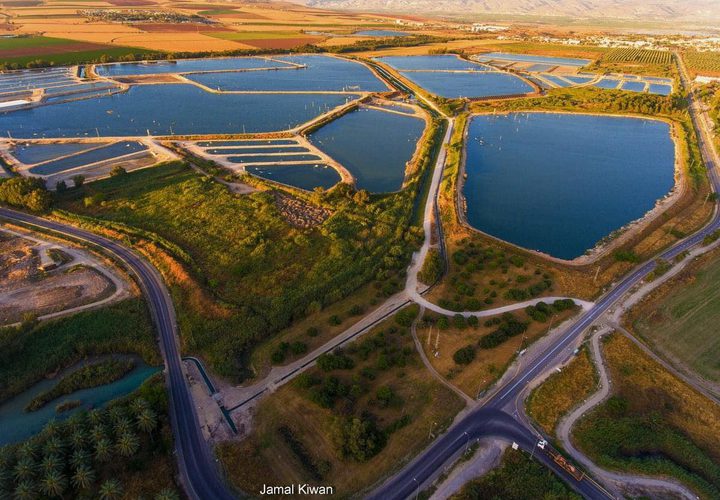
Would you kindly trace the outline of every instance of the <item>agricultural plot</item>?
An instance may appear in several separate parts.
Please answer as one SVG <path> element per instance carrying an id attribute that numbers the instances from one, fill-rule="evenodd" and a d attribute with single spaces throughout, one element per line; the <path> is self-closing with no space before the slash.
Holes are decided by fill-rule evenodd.
<path id="1" fill-rule="evenodd" d="M 98 60 L 103 56 L 119 58 L 130 55 L 140 55 L 148 52 L 147 50 L 130 47 L 119 47 L 106 44 L 43 36 L 20 36 L 13 38 L 7 38 L 0 40 L 0 66 L 7 68 L 14 69 L 25 67 L 29 63 L 40 60 L 48 64 L 73 64 Z"/>
<path id="2" fill-rule="evenodd" d="M 686 65 L 688 70 L 694 75 L 713 76 L 720 76 L 720 53 L 716 52 L 706 52 L 686 51 L 682 56 Z"/>
<path id="3" fill-rule="evenodd" d="M 668 51 L 623 48 L 619 48 L 611 50 L 603 56 L 603 60 L 607 62 L 634 62 L 646 64 L 653 64 L 666 65 L 672 63 L 672 53 Z"/>

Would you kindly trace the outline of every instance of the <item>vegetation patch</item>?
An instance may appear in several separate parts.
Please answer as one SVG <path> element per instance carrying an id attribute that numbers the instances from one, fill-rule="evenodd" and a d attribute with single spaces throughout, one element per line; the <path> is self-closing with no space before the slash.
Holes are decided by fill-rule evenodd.
<path id="1" fill-rule="evenodd" d="M 557 425 L 563 416 L 592 394 L 597 388 L 598 377 L 591 360 L 587 348 L 582 348 L 578 355 L 558 373 L 554 373 L 541 385 L 532 391 L 527 402 L 527 409 L 528 413 L 548 435 L 554 436 Z"/>
<path id="2" fill-rule="evenodd" d="M 603 346 L 613 385 L 613 394 L 608 400 L 579 421 L 574 430 L 573 437 L 581 449 L 600 466 L 658 476 L 671 476 L 681 481 L 708 498 L 720 497 L 720 407 L 675 377 L 646 355 L 630 340 L 616 333 Z"/>
<path id="3" fill-rule="evenodd" d="M 540 303 L 536 306 L 514 314 L 509 313 L 481 319 L 474 316 L 466 318 L 459 314 L 451 318 L 427 312 L 418 325 L 418 336 L 427 357 L 435 369 L 451 383 L 471 397 L 475 398 L 501 376 L 513 359 L 535 340 L 571 316 L 577 307 L 569 305 L 564 301 L 558 301 L 557 305 Z"/>
<path id="4" fill-rule="evenodd" d="M 720 276 L 720 263 L 717 250 L 708 255 L 665 283 L 654 293 L 631 311 L 626 321 L 635 333 L 674 361 L 678 361 L 701 376 L 715 382 L 720 382 L 720 340 L 715 333 L 720 316 L 720 310 L 717 306 L 720 300 L 720 291 L 717 286 Z"/>
<path id="5" fill-rule="evenodd" d="M 0 402 L 19 393 L 49 374 L 73 365 L 86 356 L 121 352 L 138 354 L 150 365 L 160 364 L 161 359 L 157 350 L 151 321 L 143 300 L 131 299 L 97 310 L 81 312 L 72 316 L 38 324 L 30 319 L 19 326 L 0 329 Z"/>
<path id="6" fill-rule="evenodd" d="M 184 350 L 192 352 L 202 351 L 215 373 L 238 380 L 250 374 L 247 357 L 256 345 L 292 323 L 349 295 L 368 282 L 392 283 L 404 268 L 420 237 L 420 230 L 409 227 L 412 204 L 417 187 L 417 177 L 412 181 L 409 189 L 389 195 L 373 196 L 364 203 L 356 202 L 351 187 L 341 184 L 328 193 L 294 194 L 334 212 L 319 228 L 305 230 L 289 225 L 279 211 L 273 193 L 261 191 L 239 197 L 211 178 L 197 174 L 184 163 L 173 163 L 111 178 L 65 192 L 60 205 L 69 211 L 92 217 L 99 224 L 109 223 L 114 230 L 124 232 L 126 227 L 141 229 L 140 235 L 157 234 L 157 241 L 170 241 L 169 252 L 176 246 L 189 255 L 194 266 L 184 271 L 187 275 L 183 281 L 172 280 Z M 198 286 L 213 306 L 195 302 Z M 88 198 L 101 200 L 88 205 L 83 200 Z M 167 273 L 169 264 L 157 263 Z M 151 259 L 157 261 L 160 256 L 152 254 Z"/>
<path id="7" fill-rule="evenodd" d="M 108 408 L 78 413 L 63 422 L 51 421 L 40 434 L 22 443 L 6 446 L 0 449 L 0 497 L 5 498 L 137 498 L 141 496 L 168 499 L 178 498 L 177 487 L 172 480 L 174 476 L 172 435 L 167 410 L 167 400 L 161 375 L 148 380 L 133 396 L 110 404 Z"/>
<path id="8" fill-rule="evenodd" d="M 111 360 L 113 359 L 87 365 L 80 368 L 65 376 L 51 389 L 40 394 L 28 403 L 25 409 L 27 411 L 35 411 L 41 408 L 53 400 L 61 396 L 73 393 L 79 390 L 95 387 L 113 382 L 121 378 L 135 367 L 135 363 L 132 359 L 120 360 Z"/>
<path id="9" fill-rule="evenodd" d="M 499 466 L 480 478 L 470 481 L 456 494 L 451 497 L 452 500 L 473 500 L 496 499 L 533 500 L 539 499 L 568 500 L 573 500 L 581 498 L 547 468 L 523 454 L 523 452 L 509 449 L 505 453 Z"/>
<path id="10" fill-rule="evenodd" d="M 718 52 L 710 51 L 703 52 L 691 51 L 687 51 L 682 54 L 684 61 L 689 72 L 694 76 L 699 74 L 709 76 L 720 76 L 720 55 Z"/>
<path id="11" fill-rule="evenodd" d="M 220 455 L 231 478 L 240 489 L 256 495 L 262 486 L 248 471 L 272 471 L 272 479 L 282 482 L 299 481 L 334 485 L 337 496 L 362 491 L 407 462 L 447 426 L 462 407 L 462 402 L 454 393 L 433 379 L 420 360 L 408 328 L 400 325 L 396 319 L 390 318 L 357 341 L 318 360 L 317 366 L 305 372 L 261 402 L 258 408 L 254 433 L 244 441 L 222 446 Z"/>

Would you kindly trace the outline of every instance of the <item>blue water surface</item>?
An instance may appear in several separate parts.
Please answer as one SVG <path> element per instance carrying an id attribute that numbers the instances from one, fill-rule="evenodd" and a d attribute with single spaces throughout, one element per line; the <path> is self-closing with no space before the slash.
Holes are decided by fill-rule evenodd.
<path id="1" fill-rule="evenodd" d="M 564 259 L 572 259 L 581 255 L 603 238 L 628 223 L 641 217 L 672 189 L 674 181 L 674 147 L 668 124 L 658 121 L 623 117 L 540 113 L 516 113 L 502 116 L 485 115 L 473 117 L 469 126 L 466 169 L 467 177 L 463 191 L 467 201 L 467 216 L 470 224 L 481 231 L 523 247 L 539 251 Z"/>

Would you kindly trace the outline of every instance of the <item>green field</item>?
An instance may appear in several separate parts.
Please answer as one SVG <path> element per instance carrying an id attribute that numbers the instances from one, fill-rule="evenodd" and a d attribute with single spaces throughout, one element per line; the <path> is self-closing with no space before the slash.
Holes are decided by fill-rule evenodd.
<path id="1" fill-rule="evenodd" d="M 85 215 L 122 223 L 156 234 L 176 245 L 170 252 L 191 275 L 174 289 L 185 351 L 204 353 L 213 370 L 222 375 L 236 379 L 249 375 L 246 358 L 254 346 L 292 323 L 353 293 L 364 284 L 375 281 L 379 292 L 390 295 L 403 284 L 397 273 L 406 266 L 412 246 L 416 244 L 419 230 L 408 230 L 417 181 L 411 189 L 391 195 L 371 196 L 368 202 L 356 202 L 348 185 L 340 185 L 329 194 L 308 196 L 311 203 L 320 203 L 334 212 L 319 228 L 308 230 L 296 229 L 287 222 L 277 208 L 271 191 L 262 191 L 243 196 L 235 196 L 224 186 L 198 174 L 182 163 L 173 163 L 86 185 L 82 191 L 68 191 L 60 207 Z"/>
<path id="2" fill-rule="evenodd" d="M 702 266 L 694 273 L 692 278 L 680 286 L 674 286 L 668 295 L 634 322 L 633 328 L 636 333 L 656 346 L 693 369 L 702 376 L 716 382 L 720 381 L 720 339 L 716 329 L 720 321 L 720 259 L 716 259 Z"/>
<path id="3" fill-rule="evenodd" d="M 161 55 L 156 51 L 150 51 L 142 48 L 108 46 L 101 48 L 89 50 L 83 49 L 81 43 L 75 40 L 38 36 L 0 39 L 0 67 L 15 69 L 34 66 L 67 65 L 105 61 L 142 58 L 152 54 Z M 8 56 L 5 51 L 13 51 L 23 49 L 39 49 L 45 49 L 42 53 L 30 55 L 16 56 Z M 72 46 L 76 44 L 78 48 L 77 51 L 72 50 Z"/>

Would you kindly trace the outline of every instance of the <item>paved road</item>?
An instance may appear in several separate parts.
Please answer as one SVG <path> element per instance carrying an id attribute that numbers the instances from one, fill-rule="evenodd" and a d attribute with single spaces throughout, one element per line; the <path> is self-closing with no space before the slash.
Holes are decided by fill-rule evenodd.
<path id="1" fill-rule="evenodd" d="M 148 303 L 160 339 L 161 349 L 165 359 L 166 369 L 166 380 L 170 397 L 170 413 L 181 479 L 188 496 L 195 499 L 215 499 L 222 500 L 235 498 L 224 483 L 216 465 L 216 461 L 201 432 L 194 405 L 184 377 L 177 340 L 177 330 L 175 313 L 170 296 L 158 272 L 148 263 L 131 250 L 117 242 L 75 227 L 0 207 L 0 217 L 15 222 L 28 224 L 59 233 L 64 236 L 86 241 L 99 246 L 122 261 L 135 275 Z"/>
<path id="2" fill-rule="evenodd" d="M 435 474 L 452 458 L 463 452 L 477 439 L 488 437 L 497 437 L 517 443 L 520 448 L 533 455 L 541 463 L 552 470 L 576 491 L 587 498 L 609 498 L 603 489 L 593 481 L 586 478 L 578 482 L 564 469 L 557 464 L 547 452 L 548 448 L 544 451 L 536 447 L 537 439 L 535 434 L 515 420 L 505 412 L 490 408 L 482 408 L 463 421 L 464 425 L 454 427 L 433 444 L 421 457 L 413 462 L 390 481 L 368 496 L 372 500 L 398 500 L 415 497 L 426 485 L 427 479 Z"/>
<path id="3" fill-rule="evenodd" d="M 464 444 L 458 437 L 470 435 L 471 439 L 484 436 L 493 436 L 511 439 L 520 431 L 507 425 L 506 421 L 512 418 L 500 410 L 513 406 L 515 400 L 526 386 L 571 349 L 581 334 L 605 313 L 626 293 L 656 268 L 656 258 L 637 267 L 603 296 L 573 324 L 558 339 L 528 364 L 527 368 L 513 378 L 487 400 L 483 406 L 472 412 L 446 434 L 438 439 L 431 447 L 373 493 L 372 498 L 399 499 L 408 497 L 420 485 L 426 484 L 437 472 Z M 714 191 L 720 193 L 720 178 L 717 171 L 720 165 L 704 115 L 693 98 L 690 109 L 701 151 Z M 660 254 L 657 258 L 671 261 L 680 254 L 702 243 L 703 239 L 720 228 L 720 216 L 716 208 L 712 219 L 706 227 Z M 585 480 L 579 484 L 552 464 L 547 464 L 573 487 L 587 498 L 608 498 L 608 494 L 594 482 Z M 525 444 L 534 433 L 516 422 L 524 432 Z M 684 69 L 680 63 L 683 81 L 688 82 Z"/>

